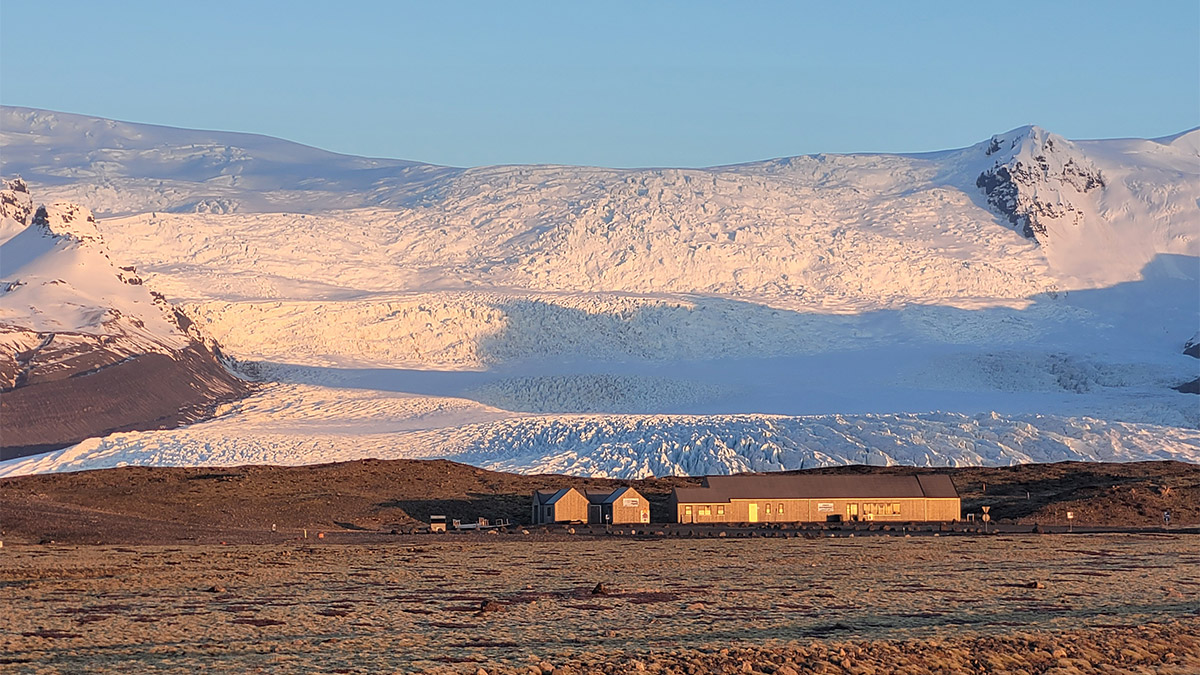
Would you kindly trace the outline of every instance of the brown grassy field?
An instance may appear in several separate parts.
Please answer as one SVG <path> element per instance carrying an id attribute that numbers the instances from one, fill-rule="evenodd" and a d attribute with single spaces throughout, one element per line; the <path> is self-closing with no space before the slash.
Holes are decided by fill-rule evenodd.
<path id="1" fill-rule="evenodd" d="M 1195 535 L 1147 534 L 706 539 L 702 540 L 607 538 L 547 540 L 515 534 L 409 537 L 407 542 L 366 546 L 287 541 L 263 545 L 108 546 L 6 545 L 0 552 L 0 672 L 316 672 L 661 673 L 1200 673 L 1200 552 Z"/>

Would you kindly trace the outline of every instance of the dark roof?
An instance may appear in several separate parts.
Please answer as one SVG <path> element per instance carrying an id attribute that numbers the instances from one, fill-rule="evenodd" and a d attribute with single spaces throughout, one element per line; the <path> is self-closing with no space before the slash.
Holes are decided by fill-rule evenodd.
<path id="1" fill-rule="evenodd" d="M 568 493 L 575 490 L 574 488 L 565 488 L 554 492 L 537 490 L 534 494 L 534 500 L 537 505 L 547 505 L 556 503 L 560 499 Z"/>
<path id="2" fill-rule="evenodd" d="M 589 489 L 580 491 L 574 488 L 566 488 L 556 491 L 538 490 L 534 492 L 533 497 L 535 505 L 546 505 L 555 503 L 573 489 L 580 493 L 592 504 L 611 504 L 630 492 L 640 497 L 640 493 L 628 486 L 623 486 L 611 491 L 607 490 Z"/>
<path id="3" fill-rule="evenodd" d="M 602 504 L 610 497 L 611 492 L 607 490 L 596 490 L 585 490 L 584 495 L 591 504 Z"/>
<path id="4" fill-rule="evenodd" d="M 927 498 L 959 498 L 959 495 L 949 475 L 945 474 L 927 474 L 923 475 L 918 475 L 917 478 Z"/>
<path id="5" fill-rule="evenodd" d="M 631 487 L 622 487 L 615 490 L 605 498 L 603 503 L 610 504 L 614 503 L 618 500 L 623 498 L 630 493 L 640 498 L 642 496 L 638 492 Z"/>
<path id="6" fill-rule="evenodd" d="M 922 476 L 908 475 L 861 475 L 769 474 L 761 475 L 710 476 L 704 478 L 704 488 L 675 488 L 676 499 L 680 502 L 727 502 L 733 499 L 853 499 L 896 498 L 958 498 L 958 494 L 947 474 L 934 474 Z"/>

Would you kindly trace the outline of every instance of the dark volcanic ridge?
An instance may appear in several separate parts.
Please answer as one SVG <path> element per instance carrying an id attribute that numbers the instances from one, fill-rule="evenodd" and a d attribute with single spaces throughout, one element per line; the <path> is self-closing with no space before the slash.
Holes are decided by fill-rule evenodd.
<path id="1" fill-rule="evenodd" d="M 151 353 L 130 357 L 110 366 L 74 373 L 63 379 L 38 382 L 0 393 L 0 416 L 4 435 L 0 441 L 0 461 L 67 447 L 89 438 L 122 431 L 168 429 L 210 418 L 218 405 L 247 395 L 254 386 L 229 373 L 203 344 L 193 343 L 186 348 L 169 354 Z"/>
<path id="2" fill-rule="evenodd" d="M 298 536 L 302 531 L 384 535 L 423 529 L 432 513 L 464 520 L 506 518 L 518 525 L 529 522 L 530 494 L 537 489 L 634 487 L 652 502 L 651 521 L 664 522 L 671 488 L 699 484 L 700 478 L 674 477 L 631 481 L 547 475 L 520 475 L 494 472 L 443 460 L 371 460 L 298 467 L 258 466 L 206 468 L 129 467 L 72 473 L 34 475 L 0 480 L 0 525 L 5 539 L 29 542 L 50 541 L 84 543 L 268 542 Z M 964 516 L 988 504 L 995 522 L 1066 526 L 1066 512 L 1074 512 L 1077 526 L 1148 528 L 1162 526 L 1162 511 L 1172 511 L 1172 526 L 1194 526 L 1200 522 L 1200 466 L 1177 462 L 1099 463 L 1068 462 L 1001 467 L 935 468 L 850 466 L 816 469 L 798 473 L 829 474 L 898 474 L 949 473 L 962 496 Z"/>

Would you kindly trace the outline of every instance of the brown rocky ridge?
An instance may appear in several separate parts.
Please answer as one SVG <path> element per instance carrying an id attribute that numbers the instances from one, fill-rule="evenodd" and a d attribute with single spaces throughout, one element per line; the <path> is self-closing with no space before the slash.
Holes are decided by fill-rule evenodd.
<path id="1" fill-rule="evenodd" d="M 469 522 L 479 518 L 506 519 L 518 525 L 529 521 L 532 491 L 572 486 L 583 489 L 631 485 L 650 500 L 652 521 L 662 524 L 668 517 L 667 501 L 672 487 L 699 484 L 699 478 L 679 477 L 626 480 L 499 473 L 442 460 L 369 460 L 297 467 L 263 466 L 191 468 L 135 467 L 27 476 L 0 480 L 0 527 L 9 541 L 168 543 L 183 541 L 276 541 L 282 531 L 293 537 L 304 529 L 359 536 L 421 530 L 433 513 Z M 1171 511 L 1173 527 L 1200 525 L 1200 465 L 1166 462 L 1029 464 L 1006 467 L 931 468 L 850 466 L 813 469 L 804 473 L 949 473 L 963 499 L 963 514 L 976 513 L 987 504 L 994 522 L 1046 526 L 1067 526 L 1066 512 L 1073 512 L 1075 526 L 1161 528 L 1163 511 Z"/>

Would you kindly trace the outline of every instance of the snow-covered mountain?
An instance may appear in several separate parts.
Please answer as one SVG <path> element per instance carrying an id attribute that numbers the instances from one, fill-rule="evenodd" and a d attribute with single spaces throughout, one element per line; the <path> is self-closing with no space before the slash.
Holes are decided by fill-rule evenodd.
<path id="1" fill-rule="evenodd" d="M 32 374 L 12 360 L 14 354 L 30 354 L 42 350 L 36 344 L 49 340 L 46 346 L 64 350 L 64 340 L 89 340 L 97 350 L 103 349 L 114 363 L 134 353 L 149 351 L 165 352 L 180 348 L 188 342 L 168 317 L 165 300 L 153 297 L 130 267 L 118 268 L 109 257 L 93 216 L 87 209 L 65 202 L 34 208 L 26 183 L 14 179 L 0 194 L 0 236 L 4 264 L 0 313 L 4 350 L 0 357 L 0 383 L 11 388 L 18 377 Z"/>
<path id="2" fill-rule="evenodd" d="M 424 186 L 442 176 L 457 174 L 458 170 L 407 161 L 351 157 L 260 135 L 189 130 L 111 120 L 4 105 L 0 109 L 0 147 L 4 147 L 4 175 L 20 175 L 42 193 L 52 194 L 54 199 L 80 203 L 105 216 L 154 210 L 212 212 L 296 210 L 402 203 L 424 192 Z"/>
<path id="3" fill-rule="evenodd" d="M 976 178 L 976 186 L 982 189 L 989 205 L 1026 236 L 1041 243 L 1053 268 L 1093 283 L 1110 283 L 1128 279 L 1130 274 L 1158 254 L 1167 252 L 1194 255 L 1197 250 L 1197 157 L 1200 153 L 1200 129 L 1157 140 L 1118 140 L 1072 142 L 1037 127 L 1027 127 L 990 139 L 984 152 L 993 162 Z"/>
<path id="4" fill-rule="evenodd" d="M 6 457 L 40 449 L 62 447 L 97 433 L 129 428 L 160 428 L 172 417 L 181 421 L 198 419 L 197 409 L 246 392 L 248 388 L 218 365 L 197 334 L 188 335 L 184 327 L 191 321 L 146 287 L 132 266 L 118 266 L 111 259 L 89 210 L 63 202 L 35 207 L 27 185 L 19 179 L 10 181 L 0 193 L 0 402 L 4 431 L 0 449 Z M 154 384 L 142 381 L 149 374 L 176 380 Z"/>
<path id="5" fill-rule="evenodd" d="M 1019 128 L 967 148 L 916 155 L 815 155 L 704 169 L 616 169 L 546 166 L 452 168 L 340 156 L 264 137 L 169 129 L 8 107 L 0 111 L 4 173 L 21 173 L 40 194 L 81 201 L 99 210 L 102 237 L 144 280 L 269 386 L 225 410 L 229 417 L 170 432 L 118 434 L 0 472 L 92 467 L 118 462 L 209 463 L 320 461 L 353 456 L 446 456 L 517 470 L 551 469 L 611 475 L 797 467 L 797 463 L 857 461 L 941 463 L 1070 458 L 1200 457 L 1198 400 L 1171 388 L 1196 378 L 1196 362 L 1180 352 L 1200 324 L 1200 130 L 1155 140 L 1069 141 L 1037 127 Z"/>

